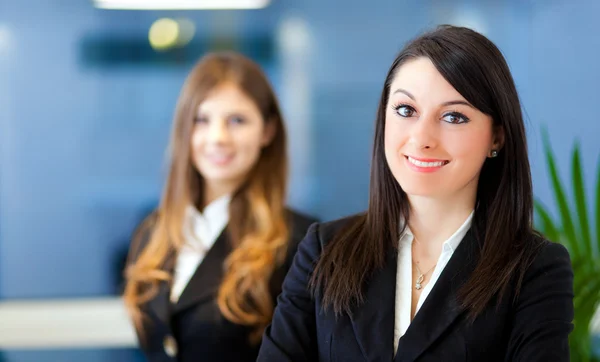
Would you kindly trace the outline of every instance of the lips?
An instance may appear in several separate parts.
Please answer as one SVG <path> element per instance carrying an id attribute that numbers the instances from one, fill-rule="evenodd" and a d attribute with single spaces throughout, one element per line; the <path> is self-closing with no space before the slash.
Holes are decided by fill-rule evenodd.
<path id="1" fill-rule="evenodd" d="M 449 163 L 450 162 L 446 160 L 424 159 L 417 159 L 410 156 L 406 156 L 407 159 L 410 163 L 419 167 L 440 167 L 445 165 Z"/>
<path id="2" fill-rule="evenodd" d="M 208 154 L 210 155 L 206 155 L 206 157 L 209 161 L 210 162 L 217 165 L 221 165 L 225 164 L 229 162 L 233 159 L 233 154 Z"/>
<path id="3" fill-rule="evenodd" d="M 409 168 L 416 172 L 421 173 L 432 173 L 436 172 L 441 169 L 451 161 L 440 159 L 433 159 L 417 158 L 410 156 L 405 156 L 406 162 Z"/>

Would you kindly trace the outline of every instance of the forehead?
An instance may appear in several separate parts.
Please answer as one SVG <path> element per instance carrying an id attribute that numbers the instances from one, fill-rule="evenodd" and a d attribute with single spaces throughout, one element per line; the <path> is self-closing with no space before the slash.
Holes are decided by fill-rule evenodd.
<path id="1" fill-rule="evenodd" d="M 246 95 L 236 84 L 228 82 L 217 86 L 211 90 L 198 106 L 198 111 L 206 111 L 216 109 L 225 111 L 230 110 L 245 111 L 258 111 L 253 99 Z"/>
<path id="2" fill-rule="evenodd" d="M 464 100 L 464 98 L 442 75 L 437 69 L 430 59 L 424 57 L 420 57 L 408 61 L 401 65 L 397 70 L 393 78 L 390 88 L 390 95 L 392 96 L 396 90 L 401 89 L 407 91 L 415 97 L 417 101 L 425 101 L 429 100 L 437 102 L 444 102 L 450 100 Z"/>

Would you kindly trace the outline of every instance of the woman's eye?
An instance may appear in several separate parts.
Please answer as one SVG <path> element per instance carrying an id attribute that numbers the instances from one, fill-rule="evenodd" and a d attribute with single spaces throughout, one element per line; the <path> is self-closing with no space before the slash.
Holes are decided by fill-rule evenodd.
<path id="1" fill-rule="evenodd" d="M 445 114 L 443 118 L 444 121 L 452 124 L 457 124 L 466 123 L 470 120 L 467 117 L 460 113 L 456 112 L 452 112 L 452 113 Z"/>
<path id="2" fill-rule="evenodd" d="M 204 116 L 197 116 L 194 121 L 195 123 L 204 124 L 208 123 L 208 118 Z"/>
<path id="3" fill-rule="evenodd" d="M 233 116 L 229 118 L 229 122 L 233 124 L 242 124 L 244 123 L 244 119 L 242 117 L 238 116 Z"/>
<path id="4" fill-rule="evenodd" d="M 415 111 L 411 106 L 405 105 L 400 105 L 396 107 L 395 106 L 396 113 L 401 116 L 404 117 L 411 117 L 414 115 Z"/>

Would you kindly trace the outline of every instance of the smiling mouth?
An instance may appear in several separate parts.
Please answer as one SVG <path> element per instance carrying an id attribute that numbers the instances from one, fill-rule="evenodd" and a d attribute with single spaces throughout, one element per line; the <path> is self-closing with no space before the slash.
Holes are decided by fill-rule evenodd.
<path id="1" fill-rule="evenodd" d="M 424 168 L 434 168 L 441 167 L 449 163 L 450 161 L 445 160 L 433 161 L 421 161 L 413 158 L 409 156 L 405 156 L 406 159 L 412 164 L 419 167 Z"/>
<path id="2" fill-rule="evenodd" d="M 215 163 L 219 164 L 226 163 L 233 159 L 233 155 L 231 154 L 212 154 L 206 156 L 209 161 Z"/>

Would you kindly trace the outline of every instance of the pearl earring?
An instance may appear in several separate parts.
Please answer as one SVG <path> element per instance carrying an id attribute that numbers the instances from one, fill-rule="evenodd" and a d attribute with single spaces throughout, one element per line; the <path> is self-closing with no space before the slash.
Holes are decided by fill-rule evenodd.
<path id="1" fill-rule="evenodd" d="M 491 157 L 494 158 L 498 156 L 498 151 L 494 150 L 492 150 L 491 153 Z"/>

